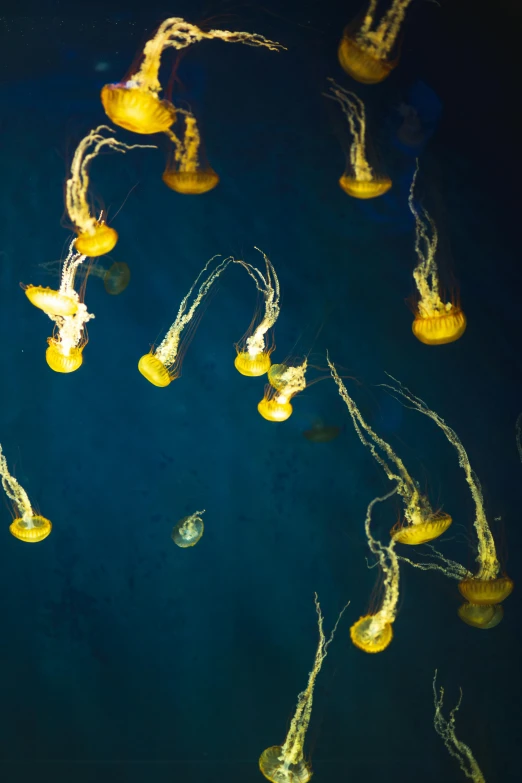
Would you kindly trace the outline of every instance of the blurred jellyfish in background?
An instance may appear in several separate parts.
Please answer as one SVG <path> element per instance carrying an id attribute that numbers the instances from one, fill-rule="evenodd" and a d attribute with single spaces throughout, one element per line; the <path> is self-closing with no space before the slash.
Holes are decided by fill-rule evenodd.
<path id="1" fill-rule="evenodd" d="M 201 510 L 183 518 L 174 526 L 171 534 L 171 538 L 178 547 L 183 548 L 188 548 L 194 546 L 202 537 L 204 530 L 204 525 L 202 517 L 206 510 Z"/>
<path id="2" fill-rule="evenodd" d="M 429 140 L 437 129 L 442 112 L 442 103 L 432 88 L 422 81 L 417 79 L 406 93 L 403 99 L 396 108 L 393 123 L 394 128 L 393 143 L 396 148 L 409 155 L 419 156 Z"/>

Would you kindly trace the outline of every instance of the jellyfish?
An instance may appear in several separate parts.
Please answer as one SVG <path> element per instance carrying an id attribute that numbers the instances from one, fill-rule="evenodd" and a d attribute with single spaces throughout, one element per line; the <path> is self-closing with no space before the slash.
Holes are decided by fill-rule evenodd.
<path id="1" fill-rule="evenodd" d="M 419 262 L 412 273 L 418 290 L 418 298 L 417 309 L 412 327 L 414 335 L 423 343 L 430 345 L 438 345 L 453 342 L 462 336 L 466 328 L 466 317 L 459 306 L 450 302 L 444 303 L 441 298 L 437 264 L 435 258 L 438 242 L 438 235 L 436 227 L 431 217 L 423 207 L 419 213 L 414 203 L 414 191 L 418 170 L 418 160 L 409 195 L 409 207 L 415 218 L 416 232 L 415 249 Z"/>
<path id="2" fill-rule="evenodd" d="M 52 527 L 50 520 L 36 513 L 32 507 L 26 492 L 8 470 L 7 462 L 0 443 L 0 473 L 2 485 L 8 497 L 14 505 L 15 517 L 9 528 L 12 535 L 19 540 L 30 543 L 35 543 L 43 540 L 50 534 Z"/>
<path id="3" fill-rule="evenodd" d="M 357 435 L 361 441 L 370 451 L 389 479 L 397 482 L 397 492 L 404 502 L 404 522 L 396 525 L 391 532 L 392 539 L 396 542 L 411 545 L 423 544 L 436 538 L 443 534 L 451 524 L 452 520 L 448 514 L 440 511 L 434 513 L 427 497 L 421 494 L 417 482 L 412 479 L 402 461 L 387 442 L 380 438 L 365 421 L 355 403 L 350 396 L 335 367 L 327 354 L 327 359 L 332 377 L 337 385 L 340 395 L 348 407 Z"/>
<path id="4" fill-rule="evenodd" d="M 88 133 L 79 144 L 75 152 L 71 168 L 71 175 L 66 184 L 66 205 L 68 214 L 75 227 L 78 236 L 75 242 L 76 250 L 83 255 L 93 257 L 104 255 L 112 250 L 118 241 L 118 233 L 106 224 L 104 220 L 98 219 L 91 215 L 87 198 L 89 179 L 88 169 L 92 160 L 97 156 L 104 147 L 108 147 L 116 151 L 123 153 L 128 150 L 136 148 L 149 148 L 156 149 L 156 145 L 142 145 L 138 144 L 128 145 L 113 138 L 104 136 L 103 132 L 115 133 L 113 129 L 102 124 Z"/>
<path id="5" fill-rule="evenodd" d="M 254 329 L 255 316 L 248 331 L 236 346 L 237 355 L 234 364 L 239 373 L 246 376 L 260 376 L 266 374 L 272 365 L 270 357 L 273 347 L 267 346 L 265 338 L 267 333 L 275 324 L 280 312 L 280 290 L 279 281 L 272 263 L 268 258 L 259 248 L 255 248 L 264 257 L 266 271 L 265 275 L 256 267 L 242 260 L 236 261 L 245 269 L 252 279 L 264 302 L 264 313 L 260 322 Z"/>
<path id="6" fill-rule="evenodd" d="M 274 422 L 281 422 L 286 420 L 292 415 L 293 407 L 289 400 L 307 387 L 305 375 L 308 363 L 306 358 L 300 365 L 292 366 L 285 364 L 273 364 L 268 371 L 269 384 L 265 387 L 265 395 L 258 405 L 258 411 L 264 419 Z"/>
<path id="7" fill-rule="evenodd" d="M 443 741 L 450 755 L 456 759 L 464 775 L 475 783 L 485 783 L 485 779 L 481 771 L 470 747 L 466 744 L 458 739 L 455 732 L 456 713 L 458 712 L 462 701 L 462 692 L 461 688 L 459 699 L 455 707 L 449 712 L 449 721 L 442 713 L 444 693 L 444 688 L 440 686 L 438 693 L 436 684 L 437 674 L 436 669 L 433 681 L 434 709 L 435 707 L 434 722 L 434 728 Z"/>
<path id="8" fill-rule="evenodd" d="M 318 618 L 319 640 L 316 652 L 313 668 L 309 675 L 306 689 L 299 694 L 296 710 L 291 722 L 284 744 L 280 746 L 272 746 L 264 750 L 259 759 L 259 768 L 264 777 L 273 783 L 307 783 L 313 775 L 310 763 L 304 759 L 304 744 L 313 706 L 313 698 L 315 682 L 341 619 L 348 604 L 341 611 L 328 640 L 326 640 L 323 628 L 323 617 L 317 594 L 313 594 Z"/>
<path id="9" fill-rule="evenodd" d="M 48 287 L 29 285 L 24 287 L 26 296 L 33 305 L 42 310 L 51 317 L 56 316 L 67 317 L 72 316 L 77 312 L 80 301 L 79 296 L 74 287 L 75 279 L 79 269 L 86 259 L 86 256 L 74 251 L 75 240 L 70 245 L 67 257 L 62 265 L 60 285 L 57 291 Z"/>
<path id="10" fill-rule="evenodd" d="M 204 524 L 201 517 L 205 510 L 195 512 L 191 515 L 183 518 L 177 522 L 172 531 L 171 537 L 175 544 L 181 548 L 188 548 L 194 546 L 202 537 L 204 530 Z"/>
<path id="11" fill-rule="evenodd" d="M 218 255 L 209 260 L 192 285 L 180 305 L 176 319 L 157 348 L 152 347 L 150 352 L 141 357 L 138 364 L 139 371 L 149 382 L 158 387 L 166 387 L 174 380 L 180 376 L 182 360 L 185 351 L 180 351 L 180 345 L 181 333 L 193 318 L 197 309 L 212 286 L 233 259 L 229 257 L 219 262 L 215 268 L 200 282 L 201 278 Z M 200 283 L 198 291 L 189 307 L 189 301 L 198 283 Z"/>
<path id="12" fill-rule="evenodd" d="M 283 46 L 254 33 L 213 30 L 204 31 L 180 18 L 175 17 L 164 20 L 153 37 L 145 44 L 142 61 L 138 70 L 126 81 L 115 84 L 107 84 L 102 88 L 101 99 L 105 112 L 114 123 L 128 130 L 141 134 L 166 133 L 176 120 L 176 109 L 171 102 L 160 98 L 161 85 L 158 77 L 161 57 L 164 50 L 170 48 L 180 50 L 205 39 L 219 39 L 229 42 L 238 42 L 253 46 L 265 47 L 273 51 L 284 50 Z"/>
<path id="13" fill-rule="evenodd" d="M 350 627 L 351 640 L 355 646 L 367 653 L 379 653 L 388 647 L 393 637 L 393 631 L 392 627 L 396 617 L 399 594 L 399 579 L 400 575 L 399 560 L 394 548 L 396 542 L 392 539 L 387 547 L 373 538 L 370 528 L 372 509 L 376 503 L 385 501 L 397 491 L 397 486 L 384 496 L 375 498 L 369 504 L 365 520 L 365 530 L 370 550 L 376 556 L 383 575 L 383 598 L 379 610 L 362 617 Z"/>
<path id="14" fill-rule="evenodd" d="M 497 556 L 495 542 L 487 520 L 481 486 L 478 478 L 471 467 L 467 453 L 456 432 L 436 413 L 429 408 L 426 403 L 390 375 L 391 383 L 383 385 L 395 396 L 412 409 L 424 414 L 433 420 L 456 450 L 460 467 L 464 470 L 466 481 L 470 489 L 475 508 L 474 526 L 477 536 L 477 558 L 478 569 L 475 575 L 467 573 L 460 578 L 458 587 L 461 594 L 468 602 L 459 608 L 459 615 L 466 623 L 479 627 L 495 627 L 490 623 L 496 618 L 495 626 L 502 618 L 502 614 L 491 610 L 491 607 L 500 605 L 512 592 L 515 583 L 506 575 L 500 575 L 500 564 Z"/>
<path id="15" fill-rule="evenodd" d="M 374 84 L 383 81 L 396 66 L 398 62 L 398 55 L 394 55 L 394 50 L 401 25 L 411 0 L 392 0 L 392 5 L 378 24 L 375 23 L 377 0 L 370 0 L 368 8 L 361 23 L 352 23 L 345 28 L 338 50 L 338 59 L 343 69 L 357 81 L 366 84 Z"/>
<path id="16" fill-rule="evenodd" d="M 364 103 L 355 93 L 346 90 L 339 86 L 333 79 L 329 77 L 331 95 L 325 93 L 325 96 L 338 102 L 348 121 L 353 139 L 350 148 L 350 168 L 339 179 L 340 186 L 348 195 L 361 199 L 369 199 L 382 195 L 390 189 L 392 184 L 391 179 L 376 177 L 366 157 L 366 117 Z"/>
<path id="17" fill-rule="evenodd" d="M 99 264 L 92 265 L 89 270 L 89 275 L 102 278 L 106 292 L 111 295 L 118 295 L 126 289 L 130 280 L 130 270 L 128 265 L 124 262 L 113 262 L 108 269 Z"/>
<path id="18" fill-rule="evenodd" d="M 201 167 L 199 159 L 200 136 L 195 117 L 188 111 L 177 109 L 177 114 L 183 115 L 185 122 L 185 130 L 182 140 L 170 129 L 166 132 L 174 145 L 174 152 L 162 176 L 163 182 L 171 189 L 179 193 L 188 194 L 201 194 L 212 190 L 219 183 L 219 175 L 209 167 Z"/>

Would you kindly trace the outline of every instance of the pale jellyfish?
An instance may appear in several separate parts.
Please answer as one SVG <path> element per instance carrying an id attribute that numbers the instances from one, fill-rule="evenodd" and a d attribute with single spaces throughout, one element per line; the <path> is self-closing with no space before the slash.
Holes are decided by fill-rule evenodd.
<path id="1" fill-rule="evenodd" d="M 206 510 L 201 510 L 183 518 L 175 525 L 171 533 L 171 537 L 175 544 L 181 548 L 188 548 L 194 546 L 202 537 L 204 530 L 204 525 L 202 517 Z"/>

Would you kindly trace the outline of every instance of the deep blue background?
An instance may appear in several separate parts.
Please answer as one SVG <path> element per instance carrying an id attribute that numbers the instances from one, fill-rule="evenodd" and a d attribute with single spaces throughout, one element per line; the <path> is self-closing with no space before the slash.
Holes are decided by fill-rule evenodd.
<path id="1" fill-rule="evenodd" d="M 394 643 L 380 656 L 367 656 L 350 645 L 348 626 L 367 611 L 377 573 L 367 569 L 363 522 L 367 503 L 390 486 L 357 438 L 333 382 L 324 379 L 295 400 L 293 417 L 285 425 L 268 424 L 255 412 L 264 380 L 243 378 L 233 369 L 234 345 L 246 329 L 256 304 L 252 282 L 237 266 L 224 273 L 186 356 L 182 378 L 163 391 L 146 383 L 136 370 L 137 359 L 169 328 L 183 295 L 207 259 L 219 252 L 259 263 L 254 244 L 269 254 L 281 278 L 283 309 L 275 331 L 277 361 L 313 350 L 313 363 L 324 368 L 326 347 L 348 377 L 347 384 L 369 421 L 398 450 L 414 477 L 456 520 L 444 552 L 472 567 L 473 505 L 454 451 L 431 421 L 403 409 L 376 387 L 390 371 L 457 429 L 483 486 L 488 513 L 507 572 L 520 584 L 521 466 L 515 444 L 515 421 L 520 409 L 520 252 L 514 117 L 519 94 L 513 87 L 520 15 L 513 2 L 482 10 L 474 2 L 412 3 L 405 26 L 401 63 L 385 83 L 367 88 L 350 81 L 337 64 L 336 47 L 343 27 L 360 9 L 359 0 L 308 2 L 267 1 L 263 6 L 201 3 L 97 3 L 70 8 L 65 3 L 23 4 L 1 19 L 0 199 L 1 441 L 10 466 L 39 509 L 55 524 L 50 538 L 35 547 L 25 546 L 9 535 L 9 507 L 2 509 L 0 612 L 0 778 L 7 783 L 86 781 L 260 781 L 257 760 L 264 747 L 281 742 L 313 661 L 317 635 L 312 592 L 318 591 L 329 630 L 345 601 L 352 600 L 319 678 L 307 745 L 318 781 L 464 781 L 432 727 L 431 679 L 436 666 L 450 707 L 464 689 L 457 734 L 472 747 L 489 783 L 519 780 L 521 612 L 519 591 L 506 602 L 504 622 L 484 633 L 459 622 L 457 586 L 440 575 L 404 569 Z M 82 369 L 66 377 L 50 372 L 43 356 L 51 322 L 24 298 L 18 282 L 51 285 L 58 281 L 39 265 L 62 256 L 71 236 L 62 225 L 63 187 L 75 145 L 104 116 L 98 97 L 104 82 L 119 80 L 160 21 L 173 14 L 197 21 L 217 14 L 216 26 L 260 32 L 289 46 L 281 53 L 211 41 L 194 47 L 183 56 L 172 100 L 189 103 L 199 119 L 207 157 L 222 179 L 217 189 L 199 198 L 182 197 L 162 184 L 163 153 L 147 150 L 105 157 L 92 165 L 93 191 L 113 216 L 135 186 L 113 223 L 121 238 L 110 259 L 129 263 L 132 281 L 121 297 L 108 297 L 99 279 L 90 279 L 85 300 L 94 314 Z M 425 124 L 418 192 L 440 228 L 440 267 L 457 278 L 469 329 L 456 344 L 433 349 L 414 341 L 406 298 L 412 295 L 413 226 L 406 200 L 416 152 L 397 141 L 401 102 L 415 105 Z M 365 99 L 373 150 L 395 183 L 388 195 L 368 204 L 350 199 L 338 187 L 348 136 L 339 109 L 321 96 L 330 75 Z M 193 550 L 179 550 L 169 538 L 173 524 L 196 509 L 206 508 L 205 535 Z M 337 441 L 311 444 L 301 434 L 319 419 L 344 427 Z M 401 507 L 393 501 L 376 512 L 374 529 L 384 540 Z M 167 51 L 161 76 L 166 82 L 176 55 Z M 129 143 L 140 139 L 117 131 Z"/>

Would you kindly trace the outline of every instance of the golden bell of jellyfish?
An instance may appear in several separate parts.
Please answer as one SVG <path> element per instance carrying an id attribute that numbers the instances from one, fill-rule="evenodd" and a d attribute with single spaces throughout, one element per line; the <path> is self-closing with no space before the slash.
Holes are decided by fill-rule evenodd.
<path id="1" fill-rule="evenodd" d="M 75 242 L 75 249 L 79 254 L 90 257 L 96 257 L 110 252 L 117 243 L 118 235 L 116 231 L 91 215 L 88 200 L 88 191 L 90 179 L 89 172 L 90 163 L 105 147 L 122 153 L 135 148 L 157 148 L 153 145 L 127 145 L 104 133 L 114 133 L 113 129 L 105 125 L 101 125 L 91 131 L 80 141 L 74 155 L 71 167 L 71 175 L 66 184 L 66 206 L 68 214 L 75 227 L 78 236 Z"/>
<path id="2" fill-rule="evenodd" d="M 219 177 L 216 172 L 210 169 L 191 172 L 189 171 L 171 171 L 167 170 L 163 173 L 162 178 L 163 182 L 171 189 L 179 193 L 184 194 L 196 195 L 205 193 L 215 188 L 219 181 Z"/>
<path id="3" fill-rule="evenodd" d="M 378 653 L 384 651 L 389 645 L 393 638 L 393 631 L 391 623 L 379 623 L 372 615 L 368 615 L 361 618 L 350 627 L 350 636 L 353 644 L 360 649 L 368 653 Z"/>
<path id="4" fill-rule="evenodd" d="M 179 377 L 181 369 L 181 365 L 186 345 L 180 347 L 181 333 L 194 317 L 197 309 L 214 283 L 233 259 L 229 257 L 219 262 L 214 269 L 204 277 L 209 267 L 218 256 L 215 256 L 209 260 L 192 285 L 180 305 L 175 321 L 158 347 L 141 357 L 138 363 L 138 370 L 149 382 L 158 387 L 167 387 L 171 381 Z M 199 283 L 199 290 L 189 305 L 190 300 Z"/>
<path id="5" fill-rule="evenodd" d="M 258 404 L 257 408 L 259 413 L 265 420 L 273 422 L 281 422 L 287 420 L 292 415 L 293 407 L 290 402 L 280 402 L 276 399 L 278 398 L 268 399 L 265 396 Z"/>
<path id="6" fill-rule="evenodd" d="M 175 544 L 181 548 L 188 548 L 194 546 L 202 537 L 204 530 L 204 524 L 201 515 L 205 513 L 205 510 L 193 512 L 194 514 L 182 518 L 174 527 L 171 534 L 171 537 Z"/>
<path id="7" fill-rule="evenodd" d="M 352 138 L 349 156 L 350 163 L 349 170 L 340 177 L 339 182 L 342 189 L 350 196 L 361 199 L 368 199 L 377 197 L 385 193 L 391 188 L 392 183 L 390 178 L 376 177 L 367 159 L 366 150 L 366 114 L 364 104 L 360 98 L 354 93 L 344 89 L 329 77 L 330 91 L 324 96 L 337 101 L 348 121 Z"/>
<path id="8" fill-rule="evenodd" d="M 43 540 L 51 533 L 52 525 L 48 519 L 34 512 L 26 492 L 8 470 L 7 462 L 0 444 L 0 473 L 2 486 L 7 496 L 13 503 L 19 516 L 14 519 L 9 528 L 12 535 L 22 541 L 29 543 L 35 543 Z"/>
<path id="9" fill-rule="evenodd" d="M 408 545 L 419 545 L 427 543 L 441 536 L 449 527 L 452 523 L 452 518 L 447 514 L 440 512 L 432 514 L 417 524 L 403 526 L 399 525 L 395 526 L 391 532 L 391 536 L 396 542 Z"/>
<path id="10" fill-rule="evenodd" d="M 180 50 L 204 39 L 218 38 L 230 42 L 242 42 L 252 46 L 262 46 L 276 51 L 285 47 L 256 34 L 215 30 L 204 31 L 180 18 L 175 17 L 164 20 L 153 37 L 145 44 L 142 61 L 139 68 L 126 82 L 105 85 L 101 92 L 101 99 L 105 112 L 114 123 L 130 131 L 142 134 L 165 133 L 176 120 L 176 110 L 170 101 L 160 99 L 159 94 L 162 88 L 158 78 L 161 58 L 165 49 L 170 48 Z"/>
<path id="11" fill-rule="evenodd" d="M 502 605 L 478 605 L 470 603 L 463 603 L 458 610 L 458 616 L 466 624 L 476 628 L 487 630 L 495 627 L 500 623 L 503 618 L 504 612 Z"/>
<path id="12" fill-rule="evenodd" d="M 338 50 L 338 58 L 342 68 L 354 79 L 365 84 L 373 84 L 383 81 L 397 64 L 398 57 L 392 58 L 393 51 L 396 45 L 398 34 L 405 15 L 406 10 L 411 0 L 391 0 L 391 6 L 378 24 L 374 21 L 377 8 L 377 0 L 369 0 L 368 8 L 360 24 L 346 26 Z"/>
<path id="13" fill-rule="evenodd" d="M 75 314 L 78 308 L 78 300 L 69 295 L 61 293 L 59 290 L 54 290 L 48 287 L 28 285 L 25 289 L 25 293 L 30 302 L 36 307 L 42 310 L 49 315 L 53 315 L 70 316 Z"/>
<path id="14" fill-rule="evenodd" d="M 71 348 L 68 354 L 66 355 L 60 343 L 56 343 L 52 338 L 48 338 L 48 347 L 46 351 L 46 361 L 49 367 L 56 372 L 63 373 L 70 373 L 76 371 L 82 365 L 83 359 L 82 352 L 84 346 Z"/>
<path id="15" fill-rule="evenodd" d="M 267 373 L 271 366 L 270 352 L 262 352 L 254 356 L 251 356 L 248 351 L 239 351 L 234 361 L 234 365 L 240 374 L 250 377 L 258 377 Z"/>
<path id="16" fill-rule="evenodd" d="M 419 212 L 414 202 L 414 191 L 418 170 L 418 161 L 411 185 L 408 204 L 415 219 L 416 233 L 415 246 L 418 262 L 413 274 L 418 293 L 417 309 L 412 327 L 413 334 L 424 344 L 439 345 L 454 342 L 462 336 L 466 328 L 466 318 L 460 307 L 450 302 L 444 303 L 441 298 L 437 264 L 435 259 L 438 243 L 438 233 L 432 218 L 423 207 Z"/>
<path id="17" fill-rule="evenodd" d="M 312 711 L 315 682 L 343 614 L 348 604 L 341 611 L 327 641 L 323 629 L 323 617 L 316 593 L 314 597 L 318 619 L 319 639 L 313 668 L 309 675 L 306 689 L 299 694 L 297 706 L 288 731 L 284 744 L 280 746 L 272 746 L 264 750 L 259 759 L 259 768 L 264 777 L 273 783 L 307 783 L 312 776 L 311 764 L 304 759 L 304 745 Z"/>
<path id="18" fill-rule="evenodd" d="M 500 604 L 512 593 L 514 585 L 513 580 L 506 576 L 487 580 L 475 578 L 463 580 L 458 584 L 459 591 L 466 600 L 473 604 L 485 606 Z"/>

